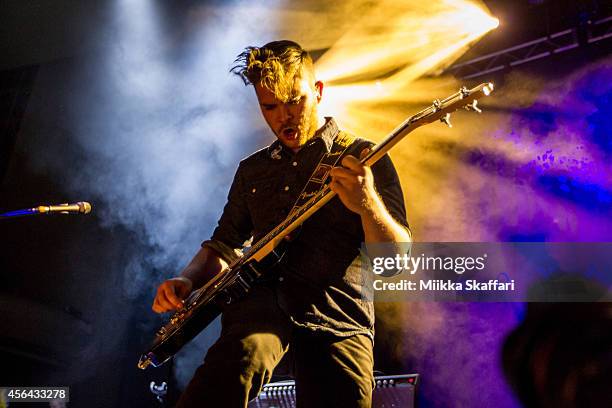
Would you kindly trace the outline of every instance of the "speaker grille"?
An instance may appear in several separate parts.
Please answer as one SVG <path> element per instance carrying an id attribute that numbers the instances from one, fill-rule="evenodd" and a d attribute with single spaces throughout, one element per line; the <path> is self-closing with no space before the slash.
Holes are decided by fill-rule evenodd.
<path id="1" fill-rule="evenodd" d="M 417 374 L 405 374 L 407 375 L 379 376 L 375 377 L 376 386 L 373 392 L 372 405 L 373 408 L 410 408 L 414 407 L 416 391 L 419 375 Z M 296 386 L 294 380 L 271 383 L 265 385 L 262 391 L 257 398 L 251 401 L 248 406 L 250 408 L 292 408 L 296 406 L 295 390 Z"/>

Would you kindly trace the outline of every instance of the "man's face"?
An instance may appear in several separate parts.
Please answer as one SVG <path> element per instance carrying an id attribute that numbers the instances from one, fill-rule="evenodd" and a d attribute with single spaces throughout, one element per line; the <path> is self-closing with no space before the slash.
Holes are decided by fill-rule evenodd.
<path id="1" fill-rule="evenodd" d="M 264 118 L 278 139 L 288 148 L 296 152 L 313 137 L 319 126 L 317 108 L 321 95 L 323 85 L 320 81 L 315 83 L 310 75 L 296 76 L 294 83 L 292 100 L 286 103 L 279 101 L 272 92 L 259 84 L 254 87 Z"/>

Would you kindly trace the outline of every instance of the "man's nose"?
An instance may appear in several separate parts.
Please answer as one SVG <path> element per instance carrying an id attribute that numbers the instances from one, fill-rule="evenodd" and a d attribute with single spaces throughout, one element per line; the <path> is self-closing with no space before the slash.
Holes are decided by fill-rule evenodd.
<path id="1" fill-rule="evenodd" d="M 282 122 L 286 122 L 288 120 L 292 119 L 293 117 L 292 113 L 289 107 L 285 104 L 281 104 L 280 107 L 280 118 Z"/>

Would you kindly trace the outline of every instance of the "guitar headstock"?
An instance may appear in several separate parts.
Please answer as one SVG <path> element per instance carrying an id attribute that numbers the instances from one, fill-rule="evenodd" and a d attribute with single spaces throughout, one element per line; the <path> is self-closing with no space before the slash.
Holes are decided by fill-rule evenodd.
<path id="1" fill-rule="evenodd" d="M 411 125 L 418 126 L 439 120 L 449 127 L 453 127 L 450 121 L 450 114 L 455 111 L 461 108 L 478 113 L 483 112 L 478 106 L 478 98 L 488 96 L 494 91 L 494 84 L 490 83 L 483 83 L 471 89 L 463 87 L 456 93 L 442 100 L 437 99 L 433 101 L 431 106 L 415 115 L 411 120 Z"/>

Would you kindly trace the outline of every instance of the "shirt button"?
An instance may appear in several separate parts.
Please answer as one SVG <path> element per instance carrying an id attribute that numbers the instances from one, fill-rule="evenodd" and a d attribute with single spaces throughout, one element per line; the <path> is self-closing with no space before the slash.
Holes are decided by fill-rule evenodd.
<path id="1" fill-rule="evenodd" d="M 285 186 L 284 189 L 285 191 L 289 191 L 289 186 Z"/>
<path id="2" fill-rule="evenodd" d="M 292 165 L 295 167 L 299 164 L 295 161 L 291 163 L 293 164 Z"/>
<path id="3" fill-rule="evenodd" d="M 282 276 L 278 278 L 279 283 L 280 282 L 283 282 L 284 280 L 284 279 Z"/>

